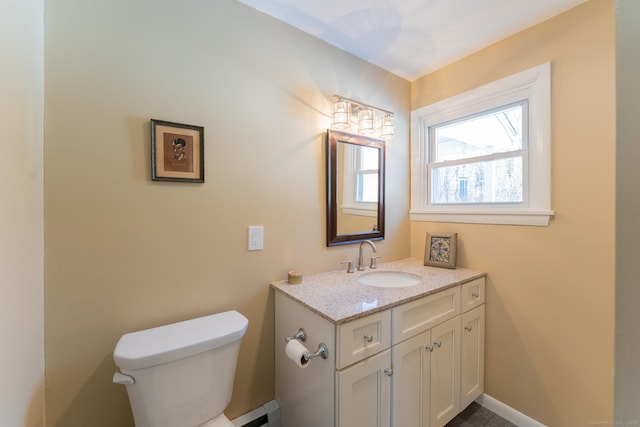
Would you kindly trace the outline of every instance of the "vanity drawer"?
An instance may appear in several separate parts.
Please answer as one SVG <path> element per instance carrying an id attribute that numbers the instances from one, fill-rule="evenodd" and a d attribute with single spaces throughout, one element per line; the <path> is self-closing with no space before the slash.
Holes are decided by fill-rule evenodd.
<path id="1" fill-rule="evenodd" d="M 370 315 L 339 325 L 337 333 L 337 347 L 336 351 L 337 357 L 336 363 L 337 369 L 341 369 L 386 349 L 390 348 L 391 336 L 391 315 L 390 310 L 381 312 Z"/>
<path id="2" fill-rule="evenodd" d="M 484 303 L 485 301 L 485 279 L 486 278 L 482 277 L 466 283 L 462 285 L 462 312 L 465 312 L 474 308 Z"/>
<path id="3" fill-rule="evenodd" d="M 434 326 L 459 314 L 461 307 L 460 286 L 456 286 L 399 306 L 392 309 L 393 339 L 393 345 L 429 329 Z"/>

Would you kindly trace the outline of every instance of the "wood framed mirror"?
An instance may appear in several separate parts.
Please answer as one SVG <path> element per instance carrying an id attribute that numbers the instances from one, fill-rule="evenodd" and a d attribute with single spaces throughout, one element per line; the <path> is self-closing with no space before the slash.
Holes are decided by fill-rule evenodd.
<path id="1" fill-rule="evenodd" d="M 328 129 L 327 136 L 327 246 L 333 246 L 356 243 L 366 240 L 384 240 L 385 216 L 384 191 L 385 163 L 385 147 L 384 140 Z"/>

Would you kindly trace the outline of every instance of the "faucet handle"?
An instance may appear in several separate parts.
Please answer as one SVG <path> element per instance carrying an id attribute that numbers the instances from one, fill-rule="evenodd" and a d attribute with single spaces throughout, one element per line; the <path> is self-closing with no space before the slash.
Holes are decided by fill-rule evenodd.
<path id="1" fill-rule="evenodd" d="M 353 262 L 354 261 L 348 260 L 344 261 L 342 261 L 341 264 L 347 264 L 347 273 L 355 273 L 355 270 Z"/>
<path id="2" fill-rule="evenodd" d="M 381 258 L 381 256 L 372 256 L 371 259 L 370 265 L 370 269 L 377 269 L 377 263 L 376 263 L 379 258 Z"/>

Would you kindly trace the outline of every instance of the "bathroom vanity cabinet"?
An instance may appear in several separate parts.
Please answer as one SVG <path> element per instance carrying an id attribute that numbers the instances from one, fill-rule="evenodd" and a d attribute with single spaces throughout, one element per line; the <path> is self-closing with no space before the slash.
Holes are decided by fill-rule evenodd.
<path id="1" fill-rule="evenodd" d="M 484 366 L 484 277 L 470 282 L 391 309 L 394 323 L 394 337 L 391 354 L 393 367 L 392 390 L 392 426 L 443 426 L 481 394 L 483 390 Z M 470 299 L 461 304 L 464 295 L 468 295 Z"/>
<path id="2" fill-rule="evenodd" d="M 434 427 L 443 426 L 483 392 L 484 360 L 484 273 L 465 269 L 450 271 L 425 267 L 413 260 L 404 260 L 395 264 L 391 263 L 380 268 L 396 268 L 418 274 L 423 278 L 422 288 L 381 289 L 365 287 L 357 282 L 357 276 L 341 272 L 332 281 L 333 273 L 307 280 L 301 288 L 281 282 L 275 284 L 276 382 L 276 397 L 281 407 L 282 427 L 289 427 L 305 425 L 345 427 L 362 426 L 411 426 Z M 302 369 L 285 355 L 285 338 L 294 335 L 299 328 L 304 328 L 306 336 L 305 346 L 313 353 L 321 342 L 328 346 L 328 359 L 314 358 Z"/>

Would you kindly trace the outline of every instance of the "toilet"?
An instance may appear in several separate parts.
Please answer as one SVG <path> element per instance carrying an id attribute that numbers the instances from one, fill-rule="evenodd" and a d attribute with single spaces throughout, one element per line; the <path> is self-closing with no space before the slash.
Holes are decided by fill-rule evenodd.
<path id="1" fill-rule="evenodd" d="M 248 321 L 244 316 L 236 311 L 228 311 L 207 316 L 126 334 L 119 339 L 113 354 L 115 363 L 119 369 L 114 375 L 113 383 L 126 385 L 136 427 L 234 427 L 223 413 L 231 399 L 235 372 L 240 343 L 247 329 Z"/>

